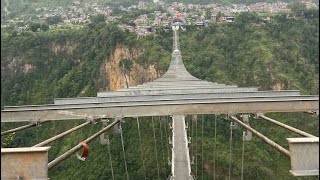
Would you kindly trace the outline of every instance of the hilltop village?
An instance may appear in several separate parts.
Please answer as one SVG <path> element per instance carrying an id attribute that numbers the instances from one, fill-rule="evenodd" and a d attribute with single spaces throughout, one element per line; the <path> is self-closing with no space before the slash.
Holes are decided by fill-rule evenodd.
<path id="1" fill-rule="evenodd" d="M 174 2 L 172 3 L 167 3 L 155 0 L 154 2 L 146 2 L 140 1 L 133 5 L 127 7 L 121 6 L 116 7 L 106 6 L 96 3 L 81 3 L 78 1 L 74 1 L 70 5 L 62 7 L 63 6 L 52 7 L 47 6 L 36 8 L 28 14 L 14 14 L 8 10 L 9 1 L 4 1 L 3 11 L 1 18 L 1 29 L 11 28 L 19 33 L 30 30 L 34 31 L 45 31 L 49 29 L 62 28 L 81 28 L 86 24 L 92 22 L 92 17 L 103 16 L 106 23 L 117 23 L 120 28 L 125 31 L 134 32 L 140 37 L 151 35 L 158 28 L 170 29 L 171 24 L 178 22 L 184 31 L 186 26 L 191 26 L 204 27 L 211 23 L 232 23 L 236 14 L 243 12 L 255 12 L 261 15 L 262 21 L 269 21 L 272 14 L 286 12 L 290 12 L 289 3 L 281 2 L 270 3 L 262 2 L 248 5 L 242 4 L 237 4 L 225 5 L 213 3 L 204 5 L 198 4 L 187 4 Z M 319 4 L 312 1 L 302 1 L 306 8 L 318 8 Z"/>

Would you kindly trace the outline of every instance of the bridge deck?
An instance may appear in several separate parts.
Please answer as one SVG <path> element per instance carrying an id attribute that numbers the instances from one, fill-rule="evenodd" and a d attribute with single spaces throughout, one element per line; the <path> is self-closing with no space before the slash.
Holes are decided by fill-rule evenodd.
<path id="1" fill-rule="evenodd" d="M 173 149 L 172 155 L 173 159 L 172 166 L 173 180 L 191 180 L 191 172 L 190 161 L 188 143 L 187 139 L 187 135 L 185 125 L 185 117 L 182 115 L 174 115 L 172 119 L 173 119 Z"/>

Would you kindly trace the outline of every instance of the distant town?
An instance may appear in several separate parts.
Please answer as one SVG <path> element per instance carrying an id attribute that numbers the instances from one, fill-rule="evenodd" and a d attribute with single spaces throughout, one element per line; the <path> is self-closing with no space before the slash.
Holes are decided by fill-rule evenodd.
<path id="1" fill-rule="evenodd" d="M 288 5 L 290 4 L 284 2 L 266 3 L 267 2 L 253 4 L 249 5 L 241 4 L 223 5 L 214 3 L 205 5 L 196 4 L 172 3 L 165 3 L 160 1 L 154 0 L 154 2 L 137 2 L 137 4 L 126 7 L 120 6 L 115 9 L 114 7 L 104 6 L 94 3 L 81 3 L 78 1 L 74 1 L 71 5 L 64 7 L 43 7 L 35 9 L 37 14 L 23 15 L 17 16 L 13 18 L 8 18 L 10 13 L 6 7 L 7 4 L 4 4 L 4 14 L 1 19 L 1 29 L 9 27 L 13 27 L 19 33 L 30 30 L 30 23 L 26 22 L 46 22 L 49 26 L 45 28 L 38 27 L 36 30 L 39 31 L 57 28 L 81 28 L 86 24 L 91 22 L 91 17 L 99 15 L 104 15 L 106 23 L 116 22 L 122 30 L 137 33 L 138 37 L 142 37 L 150 35 L 157 29 L 160 28 L 169 29 L 172 23 L 179 23 L 184 31 L 186 26 L 191 26 L 204 27 L 211 23 L 233 23 L 235 14 L 243 12 L 254 12 L 262 14 L 267 14 L 287 12 L 290 11 Z M 308 8 L 319 8 L 319 4 L 312 1 L 301 1 Z M 127 18 L 124 17 L 131 12 L 136 12 L 135 17 L 130 16 Z M 264 20 L 270 20 L 270 17 L 266 16 Z M 3 3 L 11 3 L 6 0 Z"/>

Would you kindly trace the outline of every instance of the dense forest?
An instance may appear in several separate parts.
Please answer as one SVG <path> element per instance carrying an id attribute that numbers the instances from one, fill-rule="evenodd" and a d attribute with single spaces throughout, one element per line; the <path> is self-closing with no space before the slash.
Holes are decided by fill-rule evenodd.
<path id="1" fill-rule="evenodd" d="M 83 29 L 58 29 L 39 32 L 25 32 L 19 35 L 15 33 L 1 33 L 1 106 L 52 103 L 55 97 L 96 96 L 96 92 L 109 89 L 112 81 L 106 77 L 105 66 L 117 51 L 127 49 L 130 55 L 124 59 L 120 59 L 118 63 L 123 63 L 127 73 L 133 71 L 133 64 L 146 69 L 152 65 L 160 77 L 169 66 L 172 47 L 172 31 L 157 30 L 157 34 L 138 40 L 135 34 L 121 31 L 115 24 L 105 24 L 103 19 L 98 18 Z M 234 23 L 222 24 L 213 24 L 201 29 L 190 27 L 185 31 L 179 31 L 183 59 L 186 67 L 191 74 L 201 79 L 226 84 L 236 84 L 240 86 L 255 86 L 262 90 L 283 89 L 298 89 L 304 94 L 319 94 L 319 10 L 311 10 L 295 16 L 283 14 L 273 16 L 269 22 L 253 13 L 242 13 L 236 17 Z M 126 160 L 130 179 L 158 179 L 164 179 L 169 176 L 171 168 L 167 163 L 170 156 L 168 117 L 139 117 L 142 143 L 140 147 L 136 118 L 126 118 L 123 126 Z M 214 154 L 216 151 L 216 174 L 218 179 L 228 178 L 230 123 L 223 115 L 217 116 L 217 139 L 214 138 L 214 115 L 201 115 L 196 118 L 187 115 L 188 134 L 192 139 L 190 155 L 195 157 L 196 162 L 192 167 L 193 174 L 197 173 L 197 178 L 212 179 L 213 173 Z M 110 164 L 108 148 L 97 140 L 91 143 L 89 157 L 84 163 L 73 157 L 60 164 L 49 171 L 49 179 L 112 179 L 113 168 L 115 179 L 126 179 L 125 169 L 119 133 L 110 130 L 112 168 Z M 253 137 L 253 141 L 245 142 L 244 179 L 313 179 L 311 178 L 295 178 L 289 174 L 290 160 L 258 139 Z M 68 122 L 50 122 L 43 125 L 1 138 L 3 147 L 16 147 L 31 146 L 79 124 L 85 120 Z M 82 129 L 50 145 L 49 162 L 101 128 L 99 123 Z M 269 116 L 318 136 L 319 132 L 319 119 L 302 113 L 270 113 Z M 288 148 L 286 137 L 298 137 L 296 135 L 266 122 L 250 118 L 250 125 L 281 145 Z M 242 131 L 240 127 L 233 132 L 231 172 L 232 179 L 240 179 L 241 165 L 240 156 L 242 149 Z M 1 124 L 1 131 L 21 125 L 19 124 Z M 153 78 L 139 78 L 145 82 Z M 217 148 L 213 149 L 216 141 Z M 155 149 L 154 137 L 156 141 Z"/>

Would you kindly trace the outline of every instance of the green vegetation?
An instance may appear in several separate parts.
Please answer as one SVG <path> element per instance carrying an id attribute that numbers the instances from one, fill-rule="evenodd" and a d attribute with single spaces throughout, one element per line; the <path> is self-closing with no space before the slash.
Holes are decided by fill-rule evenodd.
<path id="1" fill-rule="evenodd" d="M 181 48 L 183 49 L 184 61 L 188 70 L 196 76 L 205 79 L 222 83 L 238 84 L 240 86 L 258 86 L 262 90 L 270 90 L 276 85 L 280 85 L 285 89 L 299 89 L 305 94 L 318 94 L 319 88 L 319 73 L 318 69 L 319 65 L 319 28 L 318 15 L 314 14 L 311 18 L 306 19 L 286 18 L 286 15 L 279 15 L 274 17 L 271 21 L 265 22 L 255 14 L 249 13 L 242 13 L 236 18 L 234 23 L 218 25 L 215 24 L 198 31 L 187 31 L 181 34 Z"/>
<path id="2" fill-rule="evenodd" d="M 82 29 L 49 30 L 38 32 L 26 32 L 19 35 L 8 33 L 1 33 L 1 106 L 14 105 L 52 103 L 53 99 L 59 97 L 95 96 L 97 91 L 108 89 L 108 83 L 100 70 L 118 45 L 126 47 L 133 53 L 143 49 L 138 59 L 122 59 L 120 68 L 125 73 L 131 72 L 132 62 L 147 67 L 154 64 L 160 76 L 168 68 L 172 49 L 172 32 L 159 30 L 156 35 L 137 40 L 133 33 L 122 32 L 113 24 L 106 24 L 100 16 L 93 23 Z M 319 11 L 309 11 L 303 15 L 295 18 L 284 15 L 274 16 L 271 21 L 265 21 L 255 14 L 244 13 L 237 16 L 234 23 L 224 24 L 213 24 L 206 28 L 196 30 L 191 28 L 184 32 L 179 32 L 183 59 L 189 72 L 199 78 L 220 83 L 235 84 L 242 86 L 256 86 L 263 90 L 271 90 L 274 86 L 285 89 L 299 89 L 304 94 L 319 94 Z M 198 178 L 213 179 L 213 169 L 214 142 L 217 141 L 217 154 L 216 167 L 218 180 L 228 178 L 229 156 L 229 123 L 224 116 L 219 116 L 217 123 L 217 140 L 214 139 L 214 115 L 200 115 L 197 122 L 187 117 L 189 125 L 188 133 L 192 138 L 191 156 L 197 156 L 197 169 L 194 164 L 191 171 L 198 172 Z M 136 120 L 128 117 L 123 125 L 127 163 L 130 179 L 143 179 L 144 171 L 140 155 L 143 154 L 147 179 L 155 179 L 158 175 L 155 155 L 151 117 L 140 118 L 143 153 L 140 150 Z M 289 174 L 290 164 L 288 159 L 258 139 L 254 138 L 249 142 L 245 142 L 244 179 L 313 179 L 311 178 L 294 178 Z M 90 144 L 90 154 L 85 162 L 78 161 L 74 156 L 49 171 L 49 179 L 111 179 L 111 168 L 109 162 L 108 148 L 96 140 Z M 1 138 L 2 147 L 16 147 L 31 146 L 81 123 L 80 121 L 52 122 Z M 157 150 L 160 179 L 168 177 L 171 167 L 167 165 L 168 149 L 168 122 L 166 118 L 154 117 L 157 143 Z M 50 145 L 49 162 L 102 128 L 99 123 L 82 129 Z M 283 122 L 316 135 L 319 135 L 319 119 L 300 113 L 273 113 L 268 115 Z M 298 136 L 262 120 L 250 119 L 250 125 L 287 149 L 286 137 L 296 137 Z M 116 179 L 126 179 L 120 136 L 111 129 L 110 133 L 112 160 Z M 240 179 L 241 161 L 242 129 L 234 130 L 232 148 L 232 178 Z M 21 125 L 21 123 L 1 125 L 1 131 Z"/>
<path id="3" fill-rule="evenodd" d="M 164 11 L 163 9 L 159 7 L 160 8 L 152 8 L 147 10 L 143 10 L 135 9 L 125 12 L 127 11 L 114 10 L 112 14 L 115 15 L 121 15 L 121 18 L 119 19 L 119 23 L 128 24 L 133 26 L 134 25 L 133 20 L 137 18 L 139 16 L 145 14 L 152 15 L 149 13 L 153 13 L 155 11 Z"/>
<path id="4" fill-rule="evenodd" d="M 106 26 L 105 22 L 100 22 L 94 25 L 92 24 L 88 28 L 77 30 L 52 30 L 44 32 L 33 33 L 29 32 L 18 35 L 14 35 L 2 34 L 1 41 L 1 66 L 5 67 L 2 72 L 2 86 L 1 93 L 2 97 L 1 105 L 51 103 L 54 97 L 94 96 L 100 86 L 98 81 L 99 69 L 103 60 L 110 56 L 117 44 L 122 44 L 126 46 L 132 36 L 127 36 L 114 25 Z M 31 67 L 27 74 L 27 66 Z M 100 84 L 102 88 L 105 84 Z M 14 87 L 13 89 L 6 87 Z"/>
<path id="5" fill-rule="evenodd" d="M 246 4 L 252 4 L 260 2 L 266 2 L 271 3 L 278 2 L 275 0 L 180 0 L 180 1 L 177 2 L 186 3 L 201 4 L 219 3 L 222 4 L 236 4 L 234 3 L 241 4 L 239 3 Z M 171 2 L 176 2 L 178 1 L 172 0 L 164 0 L 164 2 L 173 3 Z M 285 0 L 281 2 L 291 2 L 295 0 L 293 0 Z"/>

